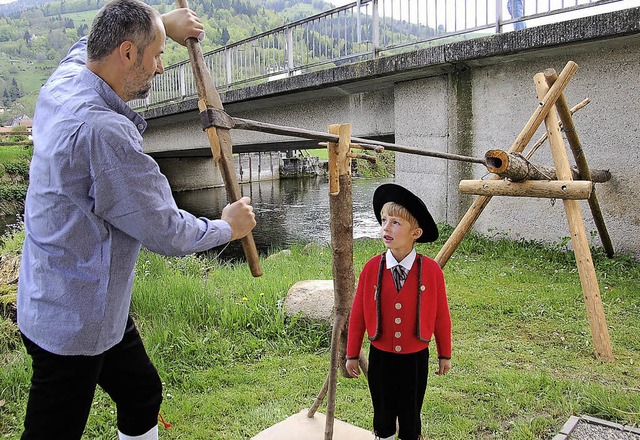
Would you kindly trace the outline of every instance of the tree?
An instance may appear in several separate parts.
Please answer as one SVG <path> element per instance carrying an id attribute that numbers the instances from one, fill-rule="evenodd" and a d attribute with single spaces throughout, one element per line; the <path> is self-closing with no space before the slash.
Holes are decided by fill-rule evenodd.
<path id="1" fill-rule="evenodd" d="M 220 40 L 222 46 L 224 46 L 227 44 L 230 39 L 230 35 L 226 26 L 222 29 Z"/>
<path id="2" fill-rule="evenodd" d="M 9 97 L 11 98 L 11 102 L 15 101 L 16 100 L 21 97 L 22 93 L 18 84 L 15 78 L 13 78 L 10 86 L 8 90 L 9 92 Z"/>

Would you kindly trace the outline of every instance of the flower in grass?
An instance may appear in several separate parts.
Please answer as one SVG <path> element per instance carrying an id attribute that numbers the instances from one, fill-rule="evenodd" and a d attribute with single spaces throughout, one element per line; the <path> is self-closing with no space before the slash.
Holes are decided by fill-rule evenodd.
<path id="1" fill-rule="evenodd" d="M 248 299 L 245 295 L 242 299 L 243 303 L 244 302 L 248 301 Z"/>
<path id="2" fill-rule="evenodd" d="M 263 293 L 262 291 L 259 295 L 262 297 L 265 295 L 264 291 Z"/>

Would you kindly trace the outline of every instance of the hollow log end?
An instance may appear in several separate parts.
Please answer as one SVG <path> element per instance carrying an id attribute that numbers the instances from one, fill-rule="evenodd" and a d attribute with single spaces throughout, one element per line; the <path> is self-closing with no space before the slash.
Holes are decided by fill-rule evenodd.
<path id="1" fill-rule="evenodd" d="M 508 168 L 509 160 L 508 154 L 503 150 L 495 149 L 497 150 L 489 150 L 485 155 L 485 159 L 487 170 L 492 173 L 499 174 L 504 172 Z"/>

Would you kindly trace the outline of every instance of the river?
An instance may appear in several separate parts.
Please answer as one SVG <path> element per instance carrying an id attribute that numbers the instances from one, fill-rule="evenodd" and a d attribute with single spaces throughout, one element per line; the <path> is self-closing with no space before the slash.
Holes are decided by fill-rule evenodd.
<path id="1" fill-rule="evenodd" d="M 257 225 L 253 232 L 256 247 L 261 255 L 267 255 L 271 250 L 285 248 L 295 243 L 330 243 L 328 179 L 324 177 L 305 178 L 265 181 L 242 185 L 241 189 L 243 194 L 251 197 L 256 215 Z M 352 187 L 353 195 L 354 238 L 378 236 L 378 225 L 372 210 L 372 193 L 379 184 L 393 181 L 389 179 L 374 179 L 354 178 Z M 227 203 L 224 188 L 211 189 L 174 193 L 178 206 L 196 215 L 211 218 L 219 218 L 222 209 Z M 239 240 L 230 244 L 219 257 L 225 259 L 243 256 L 242 247 Z M 0 217 L 0 236 L 4 233 L 8 226 L 16 222 L 16 216 Z M 222 248 L 213 250 L 219 252 Z"/>

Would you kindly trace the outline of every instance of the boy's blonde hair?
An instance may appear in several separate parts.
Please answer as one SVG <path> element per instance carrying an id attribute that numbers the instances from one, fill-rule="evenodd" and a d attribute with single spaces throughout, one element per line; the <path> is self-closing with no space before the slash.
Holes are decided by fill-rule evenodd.
<path id="1" fill-rule="evenodd" d="M 387 202 L 382 206 L 381 211 L 381 216 L 388 215 L 399 217 L 407 221 L 413 229 L 420 228 L 417 219 L 410 213 L 408 209 L 401 205 L 397 203 L 393 202 Z"/>

